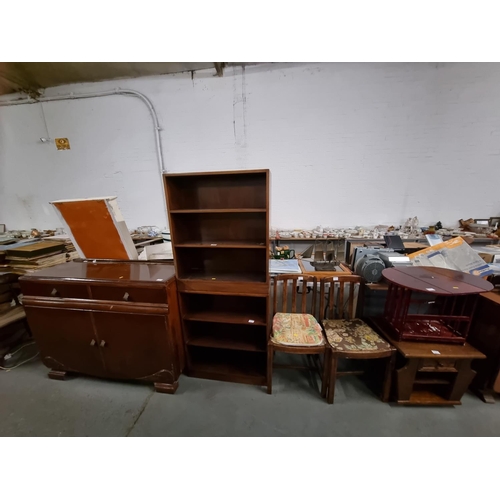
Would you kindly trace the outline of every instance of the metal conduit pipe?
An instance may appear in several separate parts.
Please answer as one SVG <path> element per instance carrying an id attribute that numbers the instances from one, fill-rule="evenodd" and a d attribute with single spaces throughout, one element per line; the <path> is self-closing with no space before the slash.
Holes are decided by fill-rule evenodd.
<path id="1" fill-rule="evenodd" d="M 152 103 L 146 95 L 134 90 L 117 88 L 113 90 L 89 93 L 76 94 L 72 93 L 66 95 L 43 97 L 37 99 L 29 98 L 6 101 L 0 100 L 0 106 L 11 106 L 18 105 L 35 104 L 43 102 L 62 101 L 67 100 L 84 99 L 102 97 L 114 95 L 121 95 L 139 98 L 148 108 L 153 121 L 154 131 L 159 173 L 160 177 L 160 185 L 165 209 L 166 211 L 166 200 L 165 191 L 163 185 L 163 173 L 167 171 L 164 168 L 163 158 L 160 135 L 160 128 L 156 111 Z"/>

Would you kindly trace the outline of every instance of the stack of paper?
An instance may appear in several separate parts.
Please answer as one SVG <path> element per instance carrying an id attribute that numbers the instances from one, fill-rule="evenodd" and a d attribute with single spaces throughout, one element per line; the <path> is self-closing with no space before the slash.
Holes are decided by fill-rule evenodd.
<path id="1" fill-rule="evenodd" d="M 297 259 L 289 259 L 285 260 L 269 259 L 269 270 L 270 274 L 284 274 L 295 273 L 300 274 L 301 272 Z"/>
<path id="2" fill-rule="evenodd" d="M 6 253 L 7 255 L 6 259 L 9 266 L 14 270 L 27 271 L 32 271 L 66 262 L 65 244 L 62 242 L 39 241 L 17 248 L 8 249 Z"/>

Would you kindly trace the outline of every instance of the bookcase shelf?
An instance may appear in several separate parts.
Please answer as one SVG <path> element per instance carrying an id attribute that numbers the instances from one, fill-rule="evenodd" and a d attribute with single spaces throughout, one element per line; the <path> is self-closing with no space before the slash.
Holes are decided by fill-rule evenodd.
<path id="1" fill-rule="evenodd" d="M 258 326 L 266 326 L 265 316 L 253 315 L 245 312 L 241 313 L 235 312 L 220 312 L 216 310 L 214 311 L 202 311 L 184 314 L 183 316 L 184 320 L 222 323 L 239 324 L 246 324 Z"/>
<path id="2" fill-rule="evenodd" d="M 173 214 L 183 214 L 187 213 L 200 214 L 210 214 L 233 213 L 264 213 L 267 211 L 264 209 L 232 209 L 192 209 L 174 210 L 170 212 Z"/>
<path id="3" fill-rule="evenodd" d="M 179 212 L 170 214 L 172 235 L 174 233 L 174 244 L 178 246 L 194 242 L 202 244 L 225 243 L 261 245 L 268 248 L 267 241 L 268 236 L 265 231 L 267 214 L 263 212 Z"/>
<path id="4" fill-rule="evenodd" d="M 259 385 L 265 385 L 266 381 L 266 353 L 260 352 L 237 351 L 224 349 L 215 349 L 189 345 L 187 349 L 191 375 L 199 378 L 203 378 Z"/>
<path id="5" fill-rule="evenodd" d="M 235 328 L 230 324 L 219 324 L 198 322 L 186 323 L 186 344 L 191 346 L 208 347 L 220 349 L 239 350 L 255 352 L 265 352 L 267 351 L 265 326 L 242 326 Z"/>
<path id="6" fill-rule="evenodd" d="M 173 213 L 179 210 L 232 210 L 257 209 L 266 212 L 268 208 L 268 171 L 237 171 L 233 172 L 215 172 L 184 174 L 166 174 L 169 211 Z"/>
<path id="7" fill-rule="evenodd" d="M 250 241 L 238 243 L 238 242 L 225 241 L 221 241 L 217 242 L 207 243 L 195 241 L 189 241 L 181 244 L 177 244 L 174 246 L 181 248 L 213 248 L 211 249 L 220 248 L 232 248 L 239 249 L 237 248 L 246 249 L 244 248 L 253 249 L 259 248 L 262 249 L 266 249 L 265 243 L 259 243 Z"/>
<path id="8" fill-rule="evenodd" d="M 259 248 L 218 248 L 196 247 L 175 247 L 178 279 L 201 279 L 231 281 L 240 281 L 267 282 L 268 254 Z"/>
<path id="9" fill-rule="evenodd" d="M 268 261 L 269 235 L 269 170 L 232 172 L 207 172 L 192 174 L 164 174 L 165 185 L 177 278 L 179 282 L 179 296 L 188 376 L 260 385 L 266 384 L 266 354 L 268 335 L 268 312 L 269 284 Z"/>
<path id="10" fill-rule="evenodd" d="M 182 275 L 184 280 L 198 280 L 213 281 L 244 282 L 248 282 L 255 283 L 266 282 L 266 279 L 264 275 L 260 273 L 227 272 L 223 273 L 219 272 L 213 273 L 201 270 L 197 270 Z"/>

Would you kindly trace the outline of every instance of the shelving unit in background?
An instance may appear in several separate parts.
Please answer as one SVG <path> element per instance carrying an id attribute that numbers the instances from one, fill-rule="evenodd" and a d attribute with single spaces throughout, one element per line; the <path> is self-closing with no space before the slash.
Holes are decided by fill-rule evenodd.
<path id="1" fill-rule="evenodd" d="M 269 285 L 268 259 L 269 239 L 269 170 L 254 170 L 252 171 L 214 172 L 187 174 L 164 174 L 165 185 L 180 301 L 180 308 L 187 359 L 187 374 L 196 377 L 260 385 L 266 385 L 266 351 L 268 331 L 268 307 Z"/>
<path id="2" fill-rule="evenodd" d="M 291 237 L 285 238 L 277 237 L 273 237 L 269 239 L 273 245 L 273 251 L 275 251 L 277 246 L 282 246 L 285 244 L 294 247 L 297 253 L 301 253 L 314 244 L 324 244 L 332 242 L 335 246 L 335 254 L 339 260 L 343 260 L 343 249 L 345 238 L 338 237 L 316 238 L 297 238 Z M 300 249 L 296 248 L 297 243 L 300 247 Z"/>
<path id="3" fill-rule="evenodd" d="M 335 246 L 335 252 L 339 260 L 346 262 L 350 261 L 352 247 L 358 244 L 375 245 L 385 244 L 383 238 L 374 239 L 362 238 L 354 236 L 348 238 L 344 237 L 311 238 L 277 237 L 271 237 L 270 240 L 273 245 L 273 250 L 278 246 L 288 245 L 296 250 L 296 253 L 301 253 L 308 247 L 315 243 L 334 242 Z M 471 246 L 477 246 L 496 242 L 488 238 L 475 237 Z M 403 242 L 410 243 L 419 243 L 428 244 L 424 235 L 424 237 L 403 239 Z M 444 236 L 443 240 L 449 240 L 452 236 Z"/>

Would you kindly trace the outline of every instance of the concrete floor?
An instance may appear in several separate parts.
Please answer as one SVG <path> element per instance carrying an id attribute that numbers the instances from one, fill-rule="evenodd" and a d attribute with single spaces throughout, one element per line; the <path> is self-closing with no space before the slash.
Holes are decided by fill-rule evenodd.
<path id="1" fill-rule="evenodd" d="M 337 384 L 335 404 L 331 406 L 323 401 L 305 373 L 291 370 L 276 370 L 274 376 L 274 394 L 268 395 L 260 387 L 181 377 L 178 391 L 174 396 L 155 393 L 149 385 L 102 380 L 81 376 L 62 381 L 50 380 L 47 376 L 48 369 L 37 359 L 9 372 L 0 372 L 0 436 L 500 436 L 500 398 L 495 405 L 485 404 L 470 392 L 464 396 L 461 407 L 398 407 L 380 402 L 361 380 L 351 377 L 340 379 Z"/>

